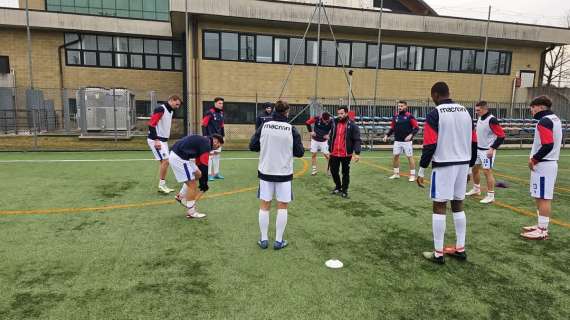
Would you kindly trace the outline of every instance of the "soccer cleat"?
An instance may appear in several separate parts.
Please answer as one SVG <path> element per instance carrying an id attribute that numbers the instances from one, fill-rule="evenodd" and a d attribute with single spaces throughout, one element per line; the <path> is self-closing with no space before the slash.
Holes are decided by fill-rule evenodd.
<path id="1" fill-rule="evenodd" d="M 347 192 L 341 192 L 341 197 L 344 198 L 348 199 L 349 197 Z"/>
<path id="2" fill-rule="evenodd" d="M 215 177 L 214 176 L 210 176 L 209 174 L 208 179 L 208 181 L 214 181 L 215 179 Z"/>
<path id="3" fill-rule="evenodd" d="M 410 175 L 408 181 L 411 182 L 415 182 L 416 178 L 415 175 Z"/>
<path id="4" fill-rule="evenodd" d="M 466 193 L 466 196 L 479 195 L 481 194 L 481 190 L 480 189 L 476 189 L 474 188 L 472 189 Z"/>
<path id="5" fill-rule="evenodd" d="M 268 240 L 259 240 L 257 243 L 260 248 L 263 249 L 267 249 L 268 247 Z"/>
<path id="6" fill-rule="evenodd" d="M 161 193 L 168 194 L 174 191 L 174 190 L 169 188 L 165 185 L 159 185 L 158 187 L 158 191 Z"/>
<path id="7" fill-rule="evenodd" d="M 491 196 L 487 195 L 484 199 L 480 200 L 480 203 L 483 204 L 488 204 L 494 202 L 495 200 L 494 196 Z"/>
<path id="8" fill-rule="evenodd" d="M 341 193 L 341 191 L 337 189 L 335 189 L 331 191 L 331 194 L 334 195 L 340 195 Z"/>
<path id="9" fill-rule="evenodd" d="M 288 246 L 288 242 L 286 240 L 280 241 L 282 242 L 275 241 L 273 246 L 274 250 L 280 250 Z"/>
<path id="10" fill-rule="evenodd" d="M 399 179 L 400 177 L 400 175 L 398 174 L 393 174 L 393 175 L 388 178 L 391 179 Z"/>
<path id="11" fill-rule="evenodd" d="M 311 174 L 312 176 L 316 176 L 317 174 L 317 169 L 315 168 L 313 168 Z"/>
<path id="12" fill-rule="evenodd" d="M 549 230 L 545 229 L 538 228 L 532 231 L 520 233 L 522 237 L 528 240 L 547 240 L 548 238 L 548 231 Z"/>
<path id="13" fill-rule="evenodd" d="M 428 260 L 437 264 L 441 264 L 440 265 L 445 263 L 444 257 L 443 255 L 438 257 L 436 255 L 435 257 L 435 252 L 431 251 L 432 252 L 423 252 L 423 257 Z"/>
<path id="14" fill-rule="evenodd" d="M 196 211 L 195 207 L 191 207 L 193 208 L 189 208 L 186 215 L 186 218 L 191 219 L 198 219 L 206 217 L 206 214 L 200 213 Z"/>
<path id="15" fill-rule="evenodd" d="M 225 179 L 224 176 L 223 176 L 219 173 L 215 175 L 214 178 L 215 179 Z"/>
<path id="16" fill-rule="evenodd" d="M 178 194 L 175 196 L 175 200 L 181 205 L 186 208 L 187 208 L 187 200 L 181 197 L 180 198 L 180 194 Z"/>
<path id="17" fill-rule="evenodd" d="M 467 260 L 467 256 L 465 250 L 461 251 L 456 251 L 452 253 L 449 253 L 448 255 L 461 261 L 465 261 Z"/>
<path id="18" fill-rule="evenodd" d="M 537 229 L 538 229 L 538 225 L 535 225 L 531 226 L 523 227 L 522 229 L 524 233 L 534 231 Z"/>

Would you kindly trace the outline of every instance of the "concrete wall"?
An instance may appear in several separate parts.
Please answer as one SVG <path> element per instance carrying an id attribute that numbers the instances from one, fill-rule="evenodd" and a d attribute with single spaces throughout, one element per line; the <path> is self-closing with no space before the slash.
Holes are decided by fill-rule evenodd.
<path id="1" fill-rule="evenodd" d="M 257 94 L 259 101 L 274 100 L 279 94 L 281 85 L 287 74 L 288 65 L 206 60 L 200 60 L 199 71 L 200 100 L 210 100 L 219 94 L 232 101 L 253 102 Z M 387 98 L 428 99 L 431 85 L 437 81 L 444 81 L 448 82 L 456 99 L 476 100 L 479 95 L 480 74 L 474 74 L 418 71 L 380 70 L 379 96 Z M 507 45 L 492 41 L 488 48 L 512 51 L 512 75 L 485 75 L 484 98 L 490 101 L 511 102 L 512 82 L 518 70 L 539 70 L 541 48 Z M 295 66 L 285 94 L 291 103 L 306 103 L 308 97 L 314 94 L 314 76 L 315 68 L 311 66 Z M 319 96 L 342 96 L 347 94 L 347 84 L 341 67 L 321 67 L 319 77 Z M 214 22 L 201 22 L 199 35 L 200 56 L 202 51 L 202 30 L 209 29 L 296 36 L 302 35 L 303 30 L 263 27 L 251 27 Z M 382 41 L 394 43 L 457 47 L 482 49 L 482 44 L 423 37 L 385 36 Z M 375 70 L 354 68 L 353 89 L 356 97 L 373 97 Z M 375 36 L 355 33 L 336 33 L 337 39 L 375 41 Z"/>

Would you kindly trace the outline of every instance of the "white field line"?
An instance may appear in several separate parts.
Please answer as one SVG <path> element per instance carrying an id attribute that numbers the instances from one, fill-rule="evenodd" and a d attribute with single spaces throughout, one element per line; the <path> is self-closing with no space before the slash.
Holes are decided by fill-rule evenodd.
<path id="1" fill-rule="evenodd" d="M 95 162 L 124 162 L 147 161 L 157 161 L 154 159 L 131 158 L 133 159 L 50 159 L 40 159 L 26 160 L 22 159 L 6 160 L 0 160 L 0 163 L 7 163 L 5 164 L 14 163 L 75 163 L 75 162 L 79 163 L 86 162 L 84 163 Z M 226 161 L 247 160 L 258 160 L 258 157 L 251 157 L 237 158 L 221 158 L 220 160 Z M 392 156 L 362 156 L 361 159 L 392 159 Z M 502 155 L 498 158 L 523 157 L 530 157 L 527 155 Z M 559 155 L 562 157 L 570 157 L 570 155 Z M 311 157 L 304 157 L 304 159 L 311 159 Z"/>

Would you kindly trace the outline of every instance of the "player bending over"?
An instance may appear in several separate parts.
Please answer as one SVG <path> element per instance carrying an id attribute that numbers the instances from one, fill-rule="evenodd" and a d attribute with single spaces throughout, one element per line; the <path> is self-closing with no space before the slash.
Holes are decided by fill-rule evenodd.
<path id="1" fill-rule="evenodd" d="M 211 149 L 220 148 L 224 142 L 223 136 L 214 133 L 212 136 L 206 137 L 195 135 L 188 136 L 180 140 L 175 143 L 170 154 L 170 161 L 173 172 L 178 182 L 183 184 L 182 188 L 176 196 L 177 201 L 187 208 L 187 218 L 202 218 L 207 215 L 197 212 L 196 203 L 204 193 L 208 191 L 208 162 Z M 195 180 L 199 181 L 198 185 Z"/>

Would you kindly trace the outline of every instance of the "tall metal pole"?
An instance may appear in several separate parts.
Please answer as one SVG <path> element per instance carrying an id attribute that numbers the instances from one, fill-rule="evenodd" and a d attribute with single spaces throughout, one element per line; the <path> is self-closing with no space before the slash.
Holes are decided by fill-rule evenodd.
<path id="1" fill-rule="evenodd" d="M 185 135 L 190 131 L 188 127 L 190 126 L 189 113 L 191 118 L 193 119 L 191 109 L 190 111 L 191 105 L 191 98 L 192 94 L 190 90 L 191 85 L 189 68 L 190 64 L 190 60 L 189 57 L 190 53 L 189 44 L 189 30 L 188 7 L 188 0 L 185 0 L 185 30 L 184 34 L 185 38 L 185 67 L 186 73 L 185 71 L 186 82 L 185 80 L 186 88 L 185 87 L 186 94 L 186 98 L 185 96 L 186 103 L 184 115 L 184 133 Z"/>
<path id="2" fill-rule="evenodd" d="M 489 6 L 488 15 L 488 19 L 487 23 L 485 40 L 484 55 L 484 61 L 481 74 L 480 87 L 479 101 L 483 100 L 482 99 L 483 93 L 484 77 L 486 69 L 487 60 L 488 40 L 491 12 L 491 6 Z"/>
<path id="3" fill-rule="evenodd" d="M 562 52 L 561 53 L 560 68 L 558 80 L 558 88 L 562 87 L 561 86 L 561 83 L 563 70 L 564 62 L 565 50 L 565 46 L 562 46 L 561 49 Z"/>
<path id="4" fill-rule="evenodd" d="M 26 11 L 25 9 L 26 17 L 27 40 L 28 52 L 28 64 L 30 86 L 32 90 L 34 87 L 32 61 L 32 49 L 31 36 L 29 18 L 29 0 L 26 0 Z"/>
<path id="5" fill-rule="evenodd" d="M 381 0 L 379 15 L 378 24 L 377 50 L 377 61 L 375 74 L 374 93 L 374 106 L 376 106 L 377 94 L 378 89 L 380 60 L 381 48 L 381 38 L 382 24 L 383 8 L 384 0 Z"/>
<path id="6" fill-rule="evenodd" d="M 315 82 L 314 99 L 315 103 L 318 99 L 318 79 L 319 75 L 320 55 L 320 46 L 321 24 L 321 14 L 322 0 L 319 0 L 318 7 L 318 12 L 317 33 L 317 49 L 315 73 Z"/>
<path id="7" fill-rule="evenodd" d="M 349 111 L 351 109 L 352 99 L 352 94 L 353 76 L 353 70 L 349 70 L 348 75 L 349 73 L 349 84 L 348 101 L 348 107 Z"/>

